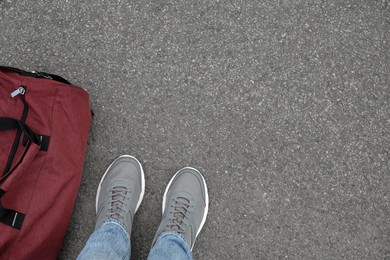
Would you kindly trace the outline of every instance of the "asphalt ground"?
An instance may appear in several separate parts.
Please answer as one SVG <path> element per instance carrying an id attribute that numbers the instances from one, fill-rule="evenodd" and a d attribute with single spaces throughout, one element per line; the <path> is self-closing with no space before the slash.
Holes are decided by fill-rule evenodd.
<path id="1" fill-rule="evenodd" d="M 31 70 L 35 69 L 61 75 L 89 92 L 94 116 L 87 149 L 84 173 L 77 201 L 59 259 L 75 259 L 95 227 L 95 194 L 100 178 L 113 159 L 123 154 L 135 155 L 141 162 L 146 174 L 146 191 L 144 200 L 136 216 L 132 236 L 132 259 L 145 259 L 160 220 L 162 198 L 165 186 L 176 171 L 185 166 L 197 167 L 204 175 L 210 192 L 210 209 L 207 221 L 194 247 L 194 258 L 203 259 L 390 259 L 390 171 L 390 2 L 386 0 L 295 0 L 291 1 L 275 0 L 232 1 L 214 0 L 185 1 L 181 0 L 116 0 L 52 1 L 0 0 L 0 64 Z"/>

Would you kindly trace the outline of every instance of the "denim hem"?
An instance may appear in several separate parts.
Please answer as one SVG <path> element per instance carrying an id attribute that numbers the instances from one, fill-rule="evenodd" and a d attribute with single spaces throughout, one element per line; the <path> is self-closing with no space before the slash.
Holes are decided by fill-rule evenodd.
<path id="1" fill-rule="evenodd" d="M 128 233 L 126 228 L 122 223 L 115 219 L 111 218 L 107 220 L 103 222 L 104 223 L 100 226 L 102 227 L 108 224 L 114 224 L 120 227 L 126 235 L 127 239 L 130 240 L 130 235 Z"/>
<path id="2" fill-rule="evenodd" d="M 172 231 L 166 231 L 162 233 L 161 233 L 157 239 L 156 242 L 163 237 L 167 235 L 173 235 L 179 238 L 183 241 L 185 245 L 188 249 L 190 251 L 192 251 L 186 240 L 185 240 L 183 236 L 176 232 Z"/>

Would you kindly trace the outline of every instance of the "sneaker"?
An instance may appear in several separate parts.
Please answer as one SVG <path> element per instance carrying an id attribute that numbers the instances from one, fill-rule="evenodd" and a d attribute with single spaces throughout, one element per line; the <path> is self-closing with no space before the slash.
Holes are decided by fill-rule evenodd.
<path id="1" fill-rule="evenodd" d="M 209 205 L 208 192 L 205 180 L 198 170 L 188 167 L 186 167 L 178 171 L 170 181 L 164 193 L 162 208 L 162 220 L 157 231 L 152 243 L 153 246 L 161 234 L 167 232 L 173 232 L 181 236 L 187 243 L 192 250 L 196 239 L 204 224 L 205 223 Z"/>
<path id="2" fill-rule="evenodd" d="M 99 185 L 96 198 L 96 210 L 97 218 L 95 230 L 100 227 L 104 223 L 108 221 L 115 221 L 122 225 L 130 235 L 134 215 L 138 209 L 144 196 L 145 186 L 144 172 L 140 163 L 134 156 L 124 155 L 116 159 L 108 168 L 102 178 Z"/>

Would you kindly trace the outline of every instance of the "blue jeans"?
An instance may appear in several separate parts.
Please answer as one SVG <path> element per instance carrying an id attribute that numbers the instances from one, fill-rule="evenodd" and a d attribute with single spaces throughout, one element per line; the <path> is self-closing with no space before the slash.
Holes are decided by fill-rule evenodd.
<path id="1" fill-rule="evenodd" d="M 130 245 L 130 237 L 122 225 L 115 221 L 108 221 L 95 231 L 90 237 L 86 245 L 76 260 L 93 259 L 130 259 L 131 248 Z M 148 257 L 149 260 L 170 259 L 177 260 L 188 259 L 192 259 L 192 253 L 187 243 L 183 239 L 182 237 L 174 233 L 167 232 L 161 234 L 151 250 Z"/>

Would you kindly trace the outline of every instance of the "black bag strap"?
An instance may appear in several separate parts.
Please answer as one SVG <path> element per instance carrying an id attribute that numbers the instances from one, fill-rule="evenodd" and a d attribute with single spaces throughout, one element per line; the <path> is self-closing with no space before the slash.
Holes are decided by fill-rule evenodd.
<path id="1" fill-rule="evenodd" d="M 4 66 L 0 66 L 0 69 L 2 69 L 11 71 L 16 72 L 23 76 L 38 78 L 42 78 L 49 79 L 64 83 L 64 84 L 68 84 L 70 85 L 71 83 L 62 77 L 54 74 L 50 74 L 45 72 L 41 72 L 34 70 L 33 72 L 29 72 L 15 68 L 11 67 Z"/>
<path id="2" fill-rule="evenodd" d="M 1 201 L 0 202 L 0 223 L 2 223 L 9 226 L 19 230 L 21 229 L 25 216 L 25 214 L 16 210 L 3 207 Z M 21 163 L 22 162 L 24 157 L 29 150 L 29 148 L 31 144 L 31 143 L 32 142 L 28 143 L 26 148 L 22 157 L 15 167 L 11 170 L 10 169 L 9 173 L 1 178 L 1 183 L 3 183 L 13 172 Z M 0 198 L 5 194 L 4 190 L 0 188 Z"/>
<path id="3" fill-rule="evenodd" d="M 20 129 L 24 135 L 24 139 L 23 143 L 28 144 L 23 155 L 17 165 L 19 165 L 27 151 L 30 146 L 27 142 L 29 141 L 41 146 L 43 138 L 37 134 L 32 131 L 28 125 L 19 120 L 12 118 L 4 117 L 0 117 L 0 131 L 10 130 L 15 129 Z M 11 209 L 5 208 L 0 204 L 0 222 L 16 229 L 21 229 L 25 216 L 25 214 Z M 6 175 L 2 177 L 1 184 L 4 180 L 10 176 L 14 169 Z M 6 193 L 0 188 L 0 198 Z"/>
<path id="4" fill-rule="evenodd" d="M 3 208 L 1 204 L 0 205 L 0 222 L 16 229 L 20 230 L 22 226 L 25 216 L 25 214 L 14 210 L 10 209 Z"/>
<path id="5" fill-rule="evenodd" d="M 39 135 L 33 132 L 28 125 L 19 120 L 13 118 L 5 117 L 0 117 L 0 131 L 16 129 L 17 128 L 21 130 L 24 134 L 24 138 L 26 141 L 26 138 L 31 141 L 40 146 L 42 142 L 42 137 Z"/>

